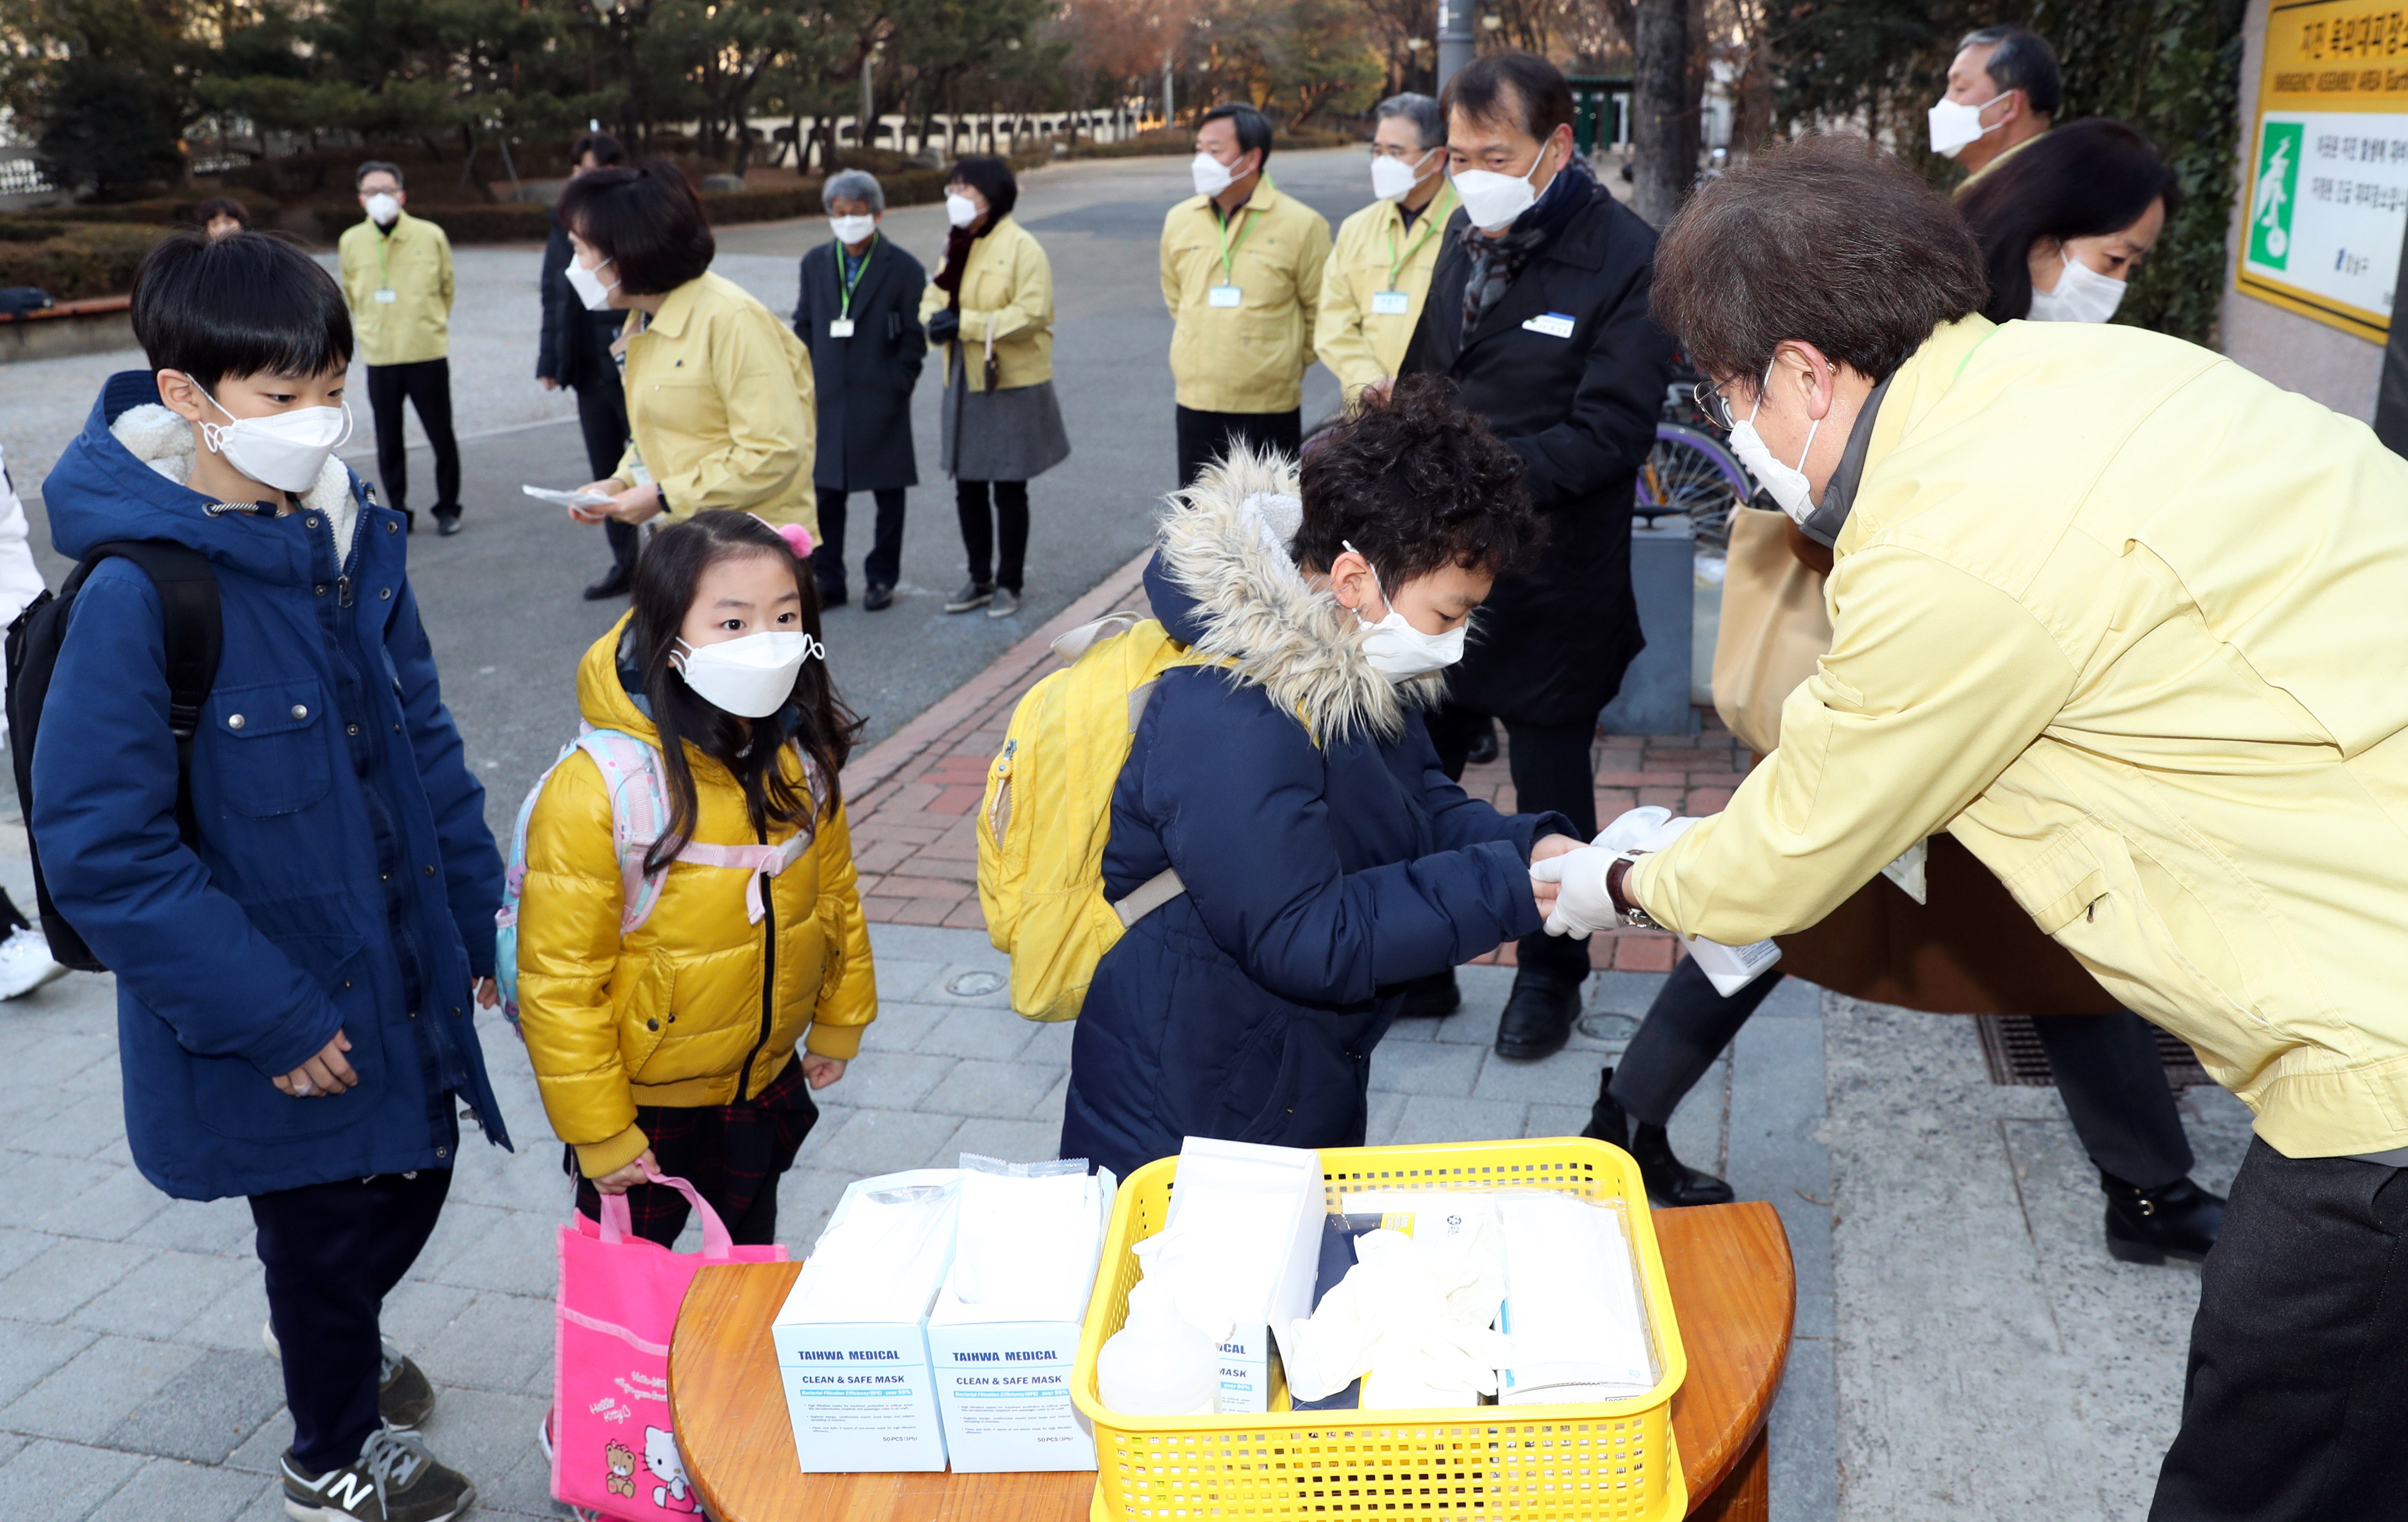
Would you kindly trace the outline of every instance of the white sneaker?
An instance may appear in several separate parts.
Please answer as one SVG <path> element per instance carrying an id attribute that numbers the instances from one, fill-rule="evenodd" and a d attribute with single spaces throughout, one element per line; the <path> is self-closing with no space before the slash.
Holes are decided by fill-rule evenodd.
<path id="1" fill-rule="evenodd" d="M 28 926 L 18 928 L 0 943 L 0 999 L 16 999 L 65 974 L 69 969 L 52 957 L 46 938 L 38 927 Z"/>

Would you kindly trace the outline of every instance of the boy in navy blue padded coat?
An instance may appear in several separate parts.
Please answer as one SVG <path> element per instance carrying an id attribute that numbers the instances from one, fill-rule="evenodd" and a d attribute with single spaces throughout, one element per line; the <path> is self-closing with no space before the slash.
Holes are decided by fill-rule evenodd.
<path id="1" fill-rule="evenodd" d="M 1541 926 L 1526 866 L 1583 843 L 1561 814 L 1505 816 L 1468 795 L 1441 770 L 1422 715 L 1443 698 L 1446 668 L 1478 634 L 1472 615 L 1498 574 L 1527 551 L 1540 528 L 1522 494 L 1520 462 L 1475 419 L 1455 410 L 1442 381 L 1409 380 L 1311 443 L 1302 469 L 1239 452 L 1177 498 L 1144 581 L 1154 610 L 1172 638 L 1226 662 L 1168 670 L 1149 696 L 1115 788 L 1104 870 L 1107 897 L 1117 900 L 1169 868 L 1185 891 L 1136 923 L 1101 960 L 1078 1020 L 1061 1152 L 1111 1168 L 1121 1178 L 1195 1135 L 1300 1147 L 1359 1145 L 1365 1139 L 1369 1061 L 1412 980 L 1441 972 Z"/>
<path id="2" fill-rule="evenodd" d="M 464 1105 L 491 1141 L 508 1145 L 475 1031 L 472 1005 L 490 997 L 502 870 L 405 572 L 402 514 L 379 508 L 331 449 L 349 432 L 342 394 L 352 334 L 340 292 L 315 261 L 277 238 L 243 233 L 222 239 L 170 238 L 138 274 L 133 319 L 151 368 L 114 376 L 43 490 L 56 547 L 77 557 L 111 539 L 172 540 L 207 557 L 220 590 L 223 651 L 192 750 L 192 839 L 180 829 L 161 598 L 141 568 L 115 557 L 96 566 L 75 600 L 35 747 L 35 835 L 57 907 L 117 975 L 129 1145 L 144 1176 L 179 1199 L 250 1198 L 294 1431 L 281 1468 L 288 1515 L 305 1521 L 444 1522 L 473 1503 L 474 1486 L 382 1422 L 412 1427 L 433 1406 L 433 1387 L 379 1333 L 380 1308 L 431 1233 L 452 1176 Z"/>

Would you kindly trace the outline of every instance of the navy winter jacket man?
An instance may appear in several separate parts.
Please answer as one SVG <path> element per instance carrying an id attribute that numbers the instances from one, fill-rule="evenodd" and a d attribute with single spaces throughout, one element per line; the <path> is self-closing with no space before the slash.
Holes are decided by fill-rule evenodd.
<path id="1" fill-rule="evenodd" d="M 1154 611 L 1170 636 L 1228 663 L 1171 668 L 1154 684 L 1115 788 L 1104 871 L 1106 897 L 1117 901 L 1167 869 L 1177 870 L 1185 892 L 1137 922 L 1101 960 L 1077 1022 L 1061 1153 L 1111 1168 L 1118 1175 L 1178 1151 L 1186 1134 L 1305 1148 L 1363 1144 L 1370 1053 L 1396 1015 L 1405 981 L 1441 972 L 1541 926 L 1526 868 L 1540 836 L 1573 833 L 1560 814 L 1501 815 L 1445 777 L 1419 713 L 1444 692 L 1439 673 L 1395 684 L 1369 666 L 1362 623 L 1302 576 L 1281 544 L 1294 532 L 1297 478 L 1241 452 L 1208 472 L 1168 516 L 1144 581 Z"/>
<path id="2" fill-rule="evenodd" d="M 57 907 L 117 974 L 129 1143 L 142 1173 L 170 1195 L 199 1200 L 452 1166 L 464 1103 L 494 1142 L 508 1145 L 473 1025 L 472 979 L 492 973 L 502 866 L 482 816 L 483 794 L 439 695 L 432 653 L 406 577 L 402 514 L 370 505 L 357 478 L 335 459 L 293 512 L 218 503 L 182 484 L 193 459 L 192 426 L 159 405 L 152 373 L 116 375 L 43 489 L 56 548 L 76 557 L 111 539 L 169 540 L 200 551 L 215 570 L 222 609 L 223 652 L 194 749 L 191 784 L 198 841 L 180 839 L 160 598 L 139 567 L 117 558 L 95 567 L 76 600 L 34 754 L 36 838 Z M 341 1029 L 359 1085 L 335 1097 L 290 1098 L 272 1083 L 321 1051 Z M 337 561 L 337 524 L 357 507 L 348 554 Z"/>

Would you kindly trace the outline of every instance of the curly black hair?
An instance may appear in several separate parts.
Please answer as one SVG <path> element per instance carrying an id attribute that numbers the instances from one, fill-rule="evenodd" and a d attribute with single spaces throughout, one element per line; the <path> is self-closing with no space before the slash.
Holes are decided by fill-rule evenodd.
<path id="1" fill-rule="evenodd" d="M 1353 414 L 1317 433 L 1302 453 L 1302 522 L 1290 551 L 1298 564 L 1325 571 L 1350 543 L 1371 563 L 1383 587 L 1396 588 L 1451 564 L 1497 575 L 1512 568 L 1538 542 L 1542 527 L 1525 493 L 1523 462 L 1475 416 L 1455 408 L 1453 384 L 1436 376 L 1398 379 L 1384 397 L 1367 395 Z"/>

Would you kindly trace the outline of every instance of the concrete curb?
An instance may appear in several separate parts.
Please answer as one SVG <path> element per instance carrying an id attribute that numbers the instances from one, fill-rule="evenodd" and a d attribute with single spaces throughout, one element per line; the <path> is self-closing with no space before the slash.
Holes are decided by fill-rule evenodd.
<path id="1" fill-rule="evenodd" d="M 1051 646 L 1062 634 L 1102 616 L 1137 588 L 1154 551 L 1150 548 L 1107 577 L 976 675 L 845 767 L 840 779 L 847 804 L 856 807 L 948 737 L 964 723 L 1052 656 Z"/>

